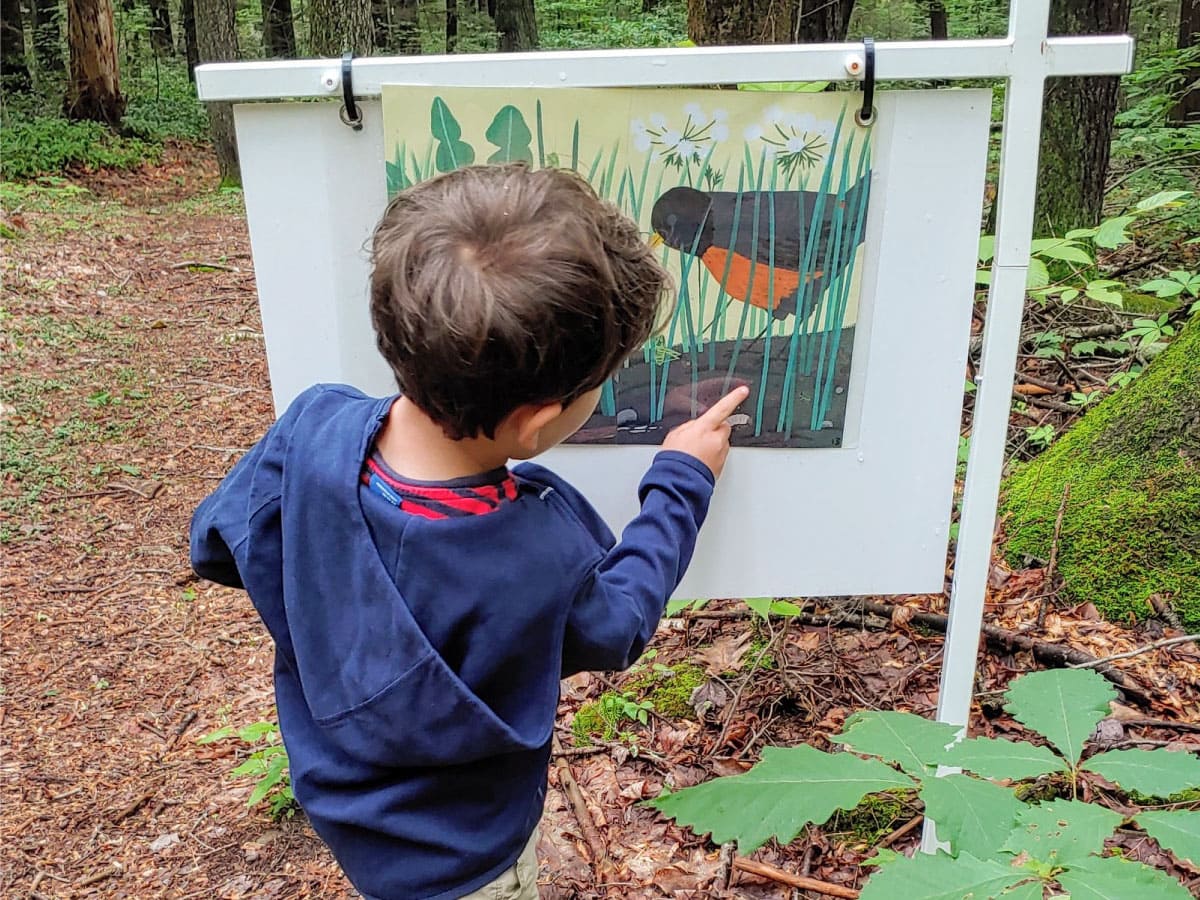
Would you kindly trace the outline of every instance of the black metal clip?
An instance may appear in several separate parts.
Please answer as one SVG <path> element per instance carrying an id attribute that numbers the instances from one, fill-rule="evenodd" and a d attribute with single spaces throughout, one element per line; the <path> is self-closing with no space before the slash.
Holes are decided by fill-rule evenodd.
<path id="1" fill-rule="evenodd" d="M 343 93 L 343 103 L 339 115 L 344 124 L 357 131 L 361 131 L 363 127 L 362 113 L 355 103 L 352 79 L 352 65 L 353 55 L 352 51 L 346 51 L 342 58 L 341 81 Z"/>
<path id="2" fill-rule="evenodd" d="M 872 124 L 876 115 L 876 111 L 874 107 L 875 79 L 875 43 L 873 38 L 865 37 L 863 41 L 864 51 L 863 100 L 862 108 L 855 113 L 855 120 L 858 125 L 865 127 Z"/>

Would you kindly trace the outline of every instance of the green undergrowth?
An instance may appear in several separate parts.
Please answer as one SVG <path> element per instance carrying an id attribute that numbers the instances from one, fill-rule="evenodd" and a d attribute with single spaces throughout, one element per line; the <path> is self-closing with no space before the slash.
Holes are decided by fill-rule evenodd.
<path id="1" fill-rule="evenodd" d="M 1069 602 L 1091 601 L 1108 618 L 1121 622 L 1149 615 L 1152 594 L 1170 601 L 1187 629 L 1200 627 L 1200 323 L 1194 318 L 1137 381 L 1101 402 L 1041 456 L 1016 471 L 1006 482 L 1003 510 L 1007 515 L 1007 555 L 1015 565 L 1028 558 L 1049 559 L 1057 514 L 1067 485 L 1071 487 L 1058 546 L 1057 564 L 1064 581 L 1062 596 Z"/>
<path id="2" fill-rule="evenodd" d="M 589 746 L 594 739 L 611 740 L 618 737 L 635 724 L 646 724 L 650 712 L 669 718 L 694 717 L 694 712 L 690 702 L 693 691 L 708 680 L 703 667 L 689 663 L 682 663 L 672 666 L 649 662 L 655 652 L 650 650 L 645 661 L 632 668 L 630 677 L 620 691 L 607 691 L 595 700 L 582 705 L 572 720 L 572 731 L 578 746 Z"/>
<path id="3" fill-rule="evenodd" d="M 821 829 L 831 837 L 843 837 L 851 843 L 866 847 L 873 846 L 912 817 L 911 806 L 912 793 L 895 795 L 884 793 L 868 796 L 857 806 L 850 810 L 839 810 Z"/>

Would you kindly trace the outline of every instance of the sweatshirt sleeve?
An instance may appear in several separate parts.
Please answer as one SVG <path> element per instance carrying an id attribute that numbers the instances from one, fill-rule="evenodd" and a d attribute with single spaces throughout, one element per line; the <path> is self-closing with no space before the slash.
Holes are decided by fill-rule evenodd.
<path id="1" fill-rule="evenodd" d="M 212 493 L 201 502 L 193 516 L 190 528 L 190 555 L 192 567 L 199 577 L 232 587 L 245 588 L 238 565 L 239 559 L 244 559 L 251 521 L 253 516 L 279 497 L 282 475 L 283 458 L 287 448 L 287 437 L 302 411 L 320 390 L 313 387 L 299 396 L 259 442 L 240 459 Z"/>
<path id="2" fill-rule="evenodd" d="M 694 551 L 698 533 L 706 515 L 715 480 L 709 468 L 693 457 L 676 451 L 658 453 L 639 487 L 640 513 L 625 528 L 620 541 L 611 547 L 594 567 L 577 596 L 568 619 L 563 664 L 563 675 L 586 670 L 622 670 L 634 663 L 656 629 L 669 598 L 682 579 Z"/>

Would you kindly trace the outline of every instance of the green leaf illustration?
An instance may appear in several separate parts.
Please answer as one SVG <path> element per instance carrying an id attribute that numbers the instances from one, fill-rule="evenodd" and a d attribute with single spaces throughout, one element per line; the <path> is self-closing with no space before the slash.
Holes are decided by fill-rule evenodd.
<path id="1" fill-rule="evenodd" d="M 1026 807 L 1017 816 L 1018 827 L 1008 838 L 1001 848 L 1016 855 L 1025 854 L 1041 862 L 1060 864 L 1082 859 L 1102 850 L 1105 841 L 1122 821 L 1122 816 L 1100 806 L 1071 800 L 1058 799 L 1041 805 Z"/>
<path id="2" fill-rule="evenodd" d="M 1030 873 L 993 860 L 977 858 L 968 853 L 960 853 L 957 858 L 941 853 L 930 856 L 918 853 L 912 858 L 902 856 L 884 865 L 871 877 L 860 894 L 860 900 L 961 900 L 965 898 L 990 898 L 1000 896 L 1017 900 L 1036 895 L 1020 893 L 1002 894 L 1004 890 L 1028 881 Z"/>
<path id="3" fill-rule="evenodd" d="M 1095 755 L 1082 764 L 1082 768 L 1096 773 L 1125 790 L 1156 797 L 1167 797 L 1189 788 L 1200 787 L 1200 757 L 1192 753 L 1171 751 L 1164 748 L 1151 750 L 1112 750 Z"/>
<path id="4" fill-rule="evenodd" d="M 949 775 L 938 778 L 929 778 L 923 783 L 920 795 L 925 804 L 925 814 L 937 823 L 938 839 L 949 841 L 955 856 L 965 853 L 981 857 L 990 857 L 1009 835 L 1025 806 L 1016 798 L 1011 790 L 989 782 L 963 775 Z"/>
<path id="5" fill-rule="evenodd" d="M 803 744 L 795 748 L 764 747 L 761 761 L 745 774 L 718 779 L 659 798 L 649 803 L 666 815 L 700 832 L 711 832 L 715 843 L 737 840 L 740 852 L 747 854 L 775 836 L 782 844 L 791 841 L 807 823 L 824 823 L 835 811 L 853 809 L 868 793 L 916 787 L 910 779 L 875 759 L 862 759 L 849 753 L 827 754 Z"/>
<path id="6" fill-rule="evenodd" d="M 959 767 L 987 779 L 1018 781 L 1037 777 L 1049 773 L 1066 771 L 1067 767 L 1063 760 L 1048 748 L 1021 741 L 1015 742 L 985 737 L 976 737 L 961 742 L 951 747 L 940 761 L 943 765 Z"/>
<path id="7" fill-rule="evenodd" d="M 1116 696 L 1116 691 L 1102 676 L 1088 669 L 1061 669 L 1026 674 L 1013 681 L 1006 695 L 1009 702 L 1005 707 L 1019 722 L 1045 736 L 1074 766 L 1079 761 L 1084 743 L 1093 732 L 1097 723 L 1109 712 L 1109 704 Z"/>
<path id="8" fill-rule="evenodd" d="M 474 163 L 475 155 L 473 148 L 461 140 L 462 134 L 461 127 L 441 97 L 434 97 L 431 109 L 431 131 L 437 143 L 435 162 L 438 171 L 445 173 Z"/>
<path id="9" fill-rule="evenodd" d="M 1132 862 L 1115 857 L 1100 857 L 1092 856 L 1071 865 L 1069 869 L 1055 876 L 1062 887 L 1069 892 L 1072 900 L 1173 900 L 1192 900 L 1192 895 L 1180 882 L 1163 872 L 1140 863 Z"/>
<path id="10" fill-rule="evenodd" d="M 880 757 L 886 761 L 898 763 L 905 772 L 918 778 L 931 773 L 946 752 L 946 746 L 955 739 L 960 730 L 957 726 L 932 721 L 910 713 L 888 711 L 880 712 L 857 712 L 848 719 L 843 733 L 832 739 L 859 753 Z"/>
<path id="11" fill-rule="evenodd" d="M 487 140 L 500 148 L 488 158 L 488 163 L 505 163 L 522 161 L 532 165 L 533 159 L 532 150 L 530 144 L 533 136 L 520 111 L 514 105 L 505 105 L 497 113 L 485 134 Z"/>
<path id="12" fill-rule="evenodd" d="M 1189 861 L 1193 866 L 1200 866 L 1200 811 L 1186 810 L 1157 810 L 1140 813 L 1135 818 L 1136 823 L 1140 826 L 1163 847 L 1181 859 Z"/>

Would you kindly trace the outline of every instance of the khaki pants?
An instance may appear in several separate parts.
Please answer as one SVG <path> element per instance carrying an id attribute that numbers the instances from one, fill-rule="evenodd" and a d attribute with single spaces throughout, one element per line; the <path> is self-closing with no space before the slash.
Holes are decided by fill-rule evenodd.
<path id="1" fill-rule="evenodd" d="M 538 900 L 537 880 L 539 871 L 536 850 L 539 838 L 539 832 L 536 828 L 515 864 L 490 883 L 464 896 L 461 900 Z"/>
<path id="2" fill-rule="evenodd" d="M 539 830 L 535 829 L 528 842 L 515 864 L 491 882 L 462 897 L 461 900 L 538 900 L 539 895 L 537 886 L 538 868 L 536 849 L 539 839 Z M 366 895 L 359 894 L 365 900 L 372 900 Z"/>

